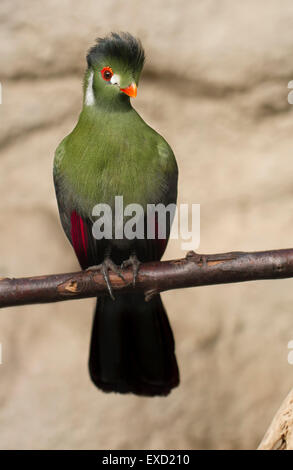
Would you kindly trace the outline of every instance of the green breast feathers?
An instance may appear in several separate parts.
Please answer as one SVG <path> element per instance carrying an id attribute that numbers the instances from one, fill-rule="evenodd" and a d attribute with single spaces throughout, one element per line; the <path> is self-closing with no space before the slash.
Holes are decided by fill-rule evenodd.
<path id="1" fill-rule="evenodd" d="M 145 210 L 147 204 L 162 202 L 168 203 L 174 199 L 172 187 L 176 187 L 177 177 L 177 167 L 174 155 L 166 141 L 143 121 L 133 108 L 123 113 L 107 113 L 101 112 L 95 107 L 85 107 L 74 130 L 61 143 L 56 151 L 55 157 L 54 172 L 58 185 L 66 188 L 66 193 L 71 195 L 72 205 L 79 208 L 80 212 L 89 216 L 94 206 L 99 203 L 105 203 L 114 207 L 114 196 L 123 196 L 125 206 L 132 203 L 141 204 Z"/>

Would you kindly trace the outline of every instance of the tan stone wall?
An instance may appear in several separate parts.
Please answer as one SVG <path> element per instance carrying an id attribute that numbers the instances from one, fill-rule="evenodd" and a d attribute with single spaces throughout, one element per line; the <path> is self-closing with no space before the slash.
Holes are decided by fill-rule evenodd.
<path id="1" fill-rule="evenodd" d="M 292 246 L 293 212 L 293 125 L 292 108 L 287 101 L 287 84 L 293 77 L 293 3 L 289 0 L 264 0 L 240 2 L 230 0 L 140 1 L 40 0 L 2 0 L 0 4 L 0 78 L 3 88 L 3 103 L 0 107 L 0 275 L 15 276 L 60 272 L 77 269 L 78 265 L 59 224 L 52 182 L 52 161 L 55 148 L 76 122 L 81 104 L 81 88 L 86 52 L 96 37 L 113 30 L 127 30 L 141 38 L 147 53 L 147 63 L 135 105 L 146 121 L 162 133 L 174 149 L 180 169 L 179 201 L 201 204 L 202 220 L 200 252 L 283 248 Z M 0 367 L 0 448 L 73 449 L 202 448 L 256 448 L 274 413 L 293 383 L 293 367 L 287 363 L 287 342 L 293 338 L 293 302 L 292 279 L 182 290 L 165 294 L 164 298 L 174 330 L 181 373 L 181 386 L 167 398 L 146 398 L 102 394 L 91 383 L 86 369 L 93 304 L 90 300 L 0 310 L 0 339 L 3 351 L 3 363 Z M 179 242 L 170 242 L 165 258 L 182 256 Z"/>

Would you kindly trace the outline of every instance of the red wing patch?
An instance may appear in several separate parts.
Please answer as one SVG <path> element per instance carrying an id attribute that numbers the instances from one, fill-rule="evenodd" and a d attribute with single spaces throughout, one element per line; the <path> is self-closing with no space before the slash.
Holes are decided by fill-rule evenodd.
<path id="1" fill-rule="evenodd" d="M 87 227 L 81 216 L 74 210 L 71 214 L 71 238 L 74 250 L 78 258 L 80 264 L 83 269 L 88 267 L 88 238 Z"/>

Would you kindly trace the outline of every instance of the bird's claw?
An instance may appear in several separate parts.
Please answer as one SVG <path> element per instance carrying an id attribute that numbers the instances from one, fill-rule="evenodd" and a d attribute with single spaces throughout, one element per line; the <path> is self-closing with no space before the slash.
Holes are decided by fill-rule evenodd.
<path id="1" fill-rule="evenodd" d="M 109 277 L 109 271 L 110 271 L 114 272 L 117 276 L 118 275 L 125 283 L 126 281 L 122 273 L 120 268 L 108 257 L 106 257 L 102 263 L 98 265 L 94 265 L 87 268 L 86 271 L 99 271 L 102 273 L 103 277 L 108 289 L 109 294 L 112 300 L 116 300 L 115 299 Z"/>
<path id="2" fill-rule="evenodd" d="M 133 272 L 133 280 L 132 283 L 134 288 L 135 286 L 139 270 L 141 263 L 135 254 L 132 254 L 130 257 L 121 264 L 121 268 L 124 269 L 130 266 L 132 266 Z"/>

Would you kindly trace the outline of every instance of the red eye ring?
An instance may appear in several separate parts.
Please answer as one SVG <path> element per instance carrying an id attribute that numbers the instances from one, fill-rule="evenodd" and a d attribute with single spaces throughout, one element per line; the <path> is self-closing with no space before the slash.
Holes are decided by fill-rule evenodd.
<path id="1" fill-rule="evenodd" d="M 107 66 L 108 67 L 104 67 L 101 71 L 102 78 L 106 81 L 110 81 L 110 79 L 111 79 L 113 75 L 113 71 L 112 71 L 111 67 Z"/>

